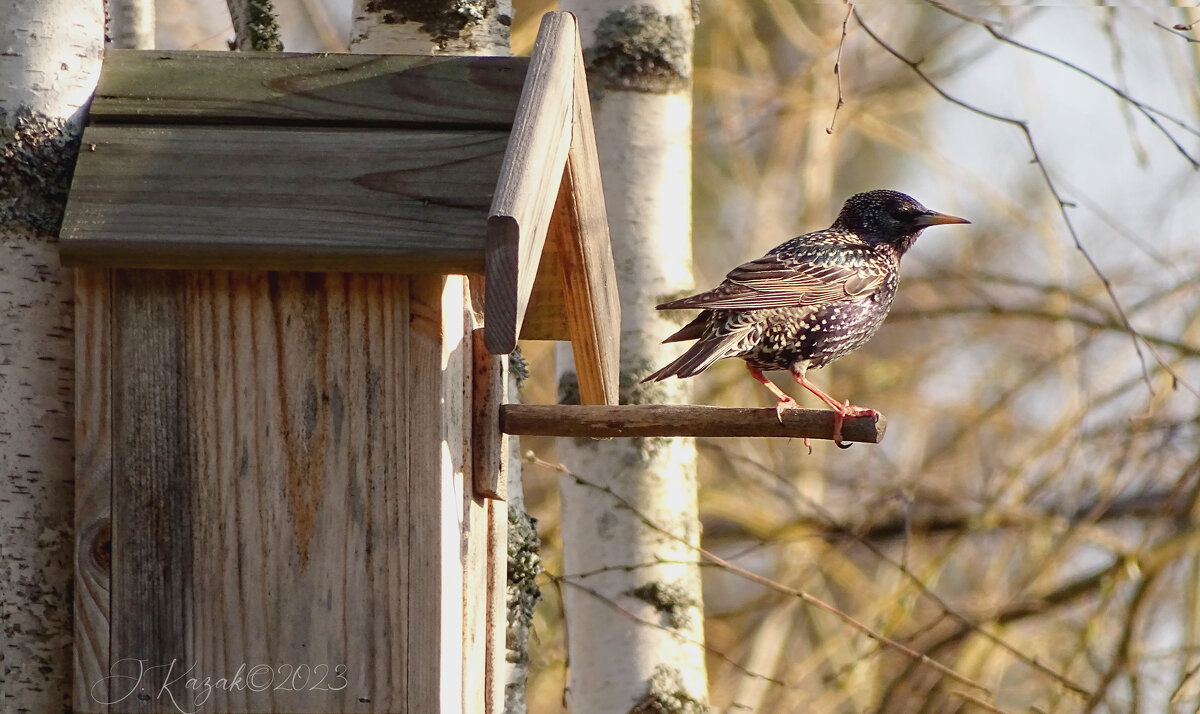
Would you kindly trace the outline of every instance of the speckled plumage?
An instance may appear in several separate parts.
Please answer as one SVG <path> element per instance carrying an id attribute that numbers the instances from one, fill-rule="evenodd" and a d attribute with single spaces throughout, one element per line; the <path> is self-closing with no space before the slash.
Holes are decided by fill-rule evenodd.
<path id="1" fill-rule="evenodd" d="M 876 333 L 890 309 L 898 284 L 899 261 L 926 226 L 950 223 L 968 223 L 963 219 L 931 211 L 903 193 L 878 190 L 851 196 L 830 228 L 792 238 L 761 257 L 735 268 L 718 287 L 706 292 L 660 305 L 658 309 L 703 309 L 699 315 L 664 342 L 697 340 L 680 358 L 642 380 L 655 382 L 672 376 L 689 377 L 699 373 L 721 358 L 739 357 L 745 360 L 752 374 L 775 392 L 782 408 L 795 403 L 761 376 L 761 370 L 786 370 L 838 412 L 836 435 L 840 435 L 840 418 L 874 412 L 836 403 L 804 378 L 808 368 L 820 368 L 862 346 Z"/>

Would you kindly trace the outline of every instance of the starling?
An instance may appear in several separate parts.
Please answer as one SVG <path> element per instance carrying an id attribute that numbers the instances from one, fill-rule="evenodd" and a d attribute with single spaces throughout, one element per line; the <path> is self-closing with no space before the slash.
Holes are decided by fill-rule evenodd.
<path id="1" fill-rule="evenodd" d="M 836 401 L 806 378 L 807 369 L 822 367 L 862 346 L 874 335 L 886 317 L 896 292 L 900 259 L 924 229 L 933 225 L 970 223 L 965 219 L 932 211 L 905 194 L 887 190 L 874 190 L 849 197 L 831 228 L 798 236 L 769 251 L 765 256 L 736 267 L 716 289 L 656 306 L 660 309 L 703 309 L 697 317 L 663 342 L 697 340 L 682 356 L 642 381 L 659 381 L 675 375 L 681 378 L 695 376 L 720 359 L 737 356 L 745 360 L 750 374 L 778 397 L 778 411 L 796 407 L 796 402 L 763 375 L 763 370 L 787 370 L 797 381 L 835 411 L 834 442 L 841 448 L 841 423 L 847 418 L 879 415 L 876 411 Z"/>

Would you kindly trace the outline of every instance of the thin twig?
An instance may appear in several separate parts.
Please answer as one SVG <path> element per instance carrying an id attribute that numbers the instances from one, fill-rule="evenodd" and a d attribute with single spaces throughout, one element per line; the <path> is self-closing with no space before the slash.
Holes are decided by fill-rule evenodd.
<path id="1" fill-rule="evenodd" d="M 704 642 L 685 636 L 677 629 L 640 617 L 621 606 L 610 598 L 591 588 L 573 580 L 574 576 L 554 575 L 547 572 L 548 576 L 557 583 L 568 585 L 589 595 L 637 623 L 659 629 L 672 635 L 681 641 L 699 647 L 721 659 L 747 676 L 765 681 L 778 686 L 786 687 L 791 686 L 787 682 L 753 671 L 738 663 L 722 652 Z"/>
<path id="2" fill-rule="evenodd" d="M 528 453 L 525 461 L 551 469 L 568 476 L 578 484 L 604 493 L 630 512 L 649 528 L 691 549 L 727 571 L 772 590 L 795 597 L 808 604 L 828 612 L 868 637 L 960 683 L 989 695 L 991 691 L 984 685 L 938 661 L 899 642 L 877 631 L 845 612 L 804 591 L 787 586 L 739 567 L 727 561 L 665 528 L 660 526 L 640 511 L 630 502 L 615 492 L 611 487 L 593 483 L 574 473 L 561 464 L 552 464 Z"/>
<path id="3" fill-rule="evenodd" d="M 1191 43 L 1200 43 L 1200 39 L 1194 38 L 1179 30 L 1182 28 L 1189 28 L 1196 23 L 1189 25 L 1177 25 L 1173 27 L 1169 27 L 1156 21 L 1152 24 L 1166 31 Z"/>
<path id="4" fill-rule="evenodd" d="M 1200 135 L 1199 130 L 1155 107 L 1134 98 L 1120 88 L 1078 65 L 1051 53 L 1023 43 L 999 31 L 995 23 L 963 14 L 935 0 L 926 0 L 929 4 L 946 13 L 970 23 L 980 25 L 997 40 L 1057 63 L 1089 78 L 1135 108 L 1163 134 L 1188 161 L 1194 169 L 1200 169 L 1200 161 L 1191 155 L 1153 115 L 1157 115 L 1173 123 L 1192 134 Z"/>
<path id="5" fill-rule="evenodd" d="M 1003 712 L 1003 710 L 988 702 L 966 692 L 950 692 L 951 697 L 959 698 L 969 702 L 989 712 Z"/>
<path id="6" fill-rule="evenodd" d="M 854 4 L 851 2 L 847 2 L 847 10 L 842 25 L 841 36 L 839 42 L 833 71 L 837 81 L 838 100 L 832 115 L 830 124 L 826 130 L 827 134 L 833 134 L 838 112 L 844 104 L 841 73 L 840 70 L 840 62 L 842 51 L 847 35 L 847 27 L 849 19 L 854 10 Z"/>
<path id="7" fill-rule="evenodd" d="M 960 627 L 980 635 L 1035 670 L 1040 671 L 1053 679 L 1065 688 L 1080 696 L 1085 697 L 1089 695 L 1089 691 L 1055 670 L 1031 657 L 953 608 L 906 566 L 891 557 L 872 541 L 845 528 L 844 532 L 882 561 L 895 569 L 935 604 L 948 617 L 954 620 Z M 795 489 L 794 495 L 829 525 L 834 528 L 840 527 L 834 515 L 814 500 Z M 747 457 L 740 457 L 743 461 L 752 465 L 765 473 L 774 475 L 772 471 L 765 466 Z"/>
<path id="8" fill-rule="evenodd" d="M 993 305 L 955 305 L 919 311 L 913 310 L 898 310 L 888 316 L 893 323 L 915 319 L 927 319 L 932 316 L 945 317 L 974 314 L 979 314 L 1005 318 L 1039 320 L 1051 322 L 1066 322 L 1089 329 L 1122 332 L 1126 331 L 1125 326 L 1114 320 L 1101 320 L 1087 316 L 1060 311 L 1049 310 L 1040 306 L 1024 307 L 1001 307 Z M 1138 333 L 1138 337 L 1145 343 L 1174 350 L 1182 357 L 1194 359 L 1200 357 L 1200 346 L 1193 345 L 1163 336 Z M 1200 391 L 1181 380 L 1180 384 L 1199 397 Z"/>
<path id="9" fill-rule="evenodd" d="M 1200 672 L 1200 661 L 1197 664 L 1191 667 L 1186 673 L 1172 693 L 1171 697 L 1169 701 L 1173 704 L 1177 703 L 1184 698 L 1184 689 Z"/>
<path id="10" fill-rule="evenodd" d="M 947 93 L 920 68 L 918 61 L 911 60 L 887 43 L 866 25 L 858 12 L 854 11 L 855 18 L 866 33 L 882 48 L 907 66 L 932 89 L 947 101 L 971 112 L 992 120 L 1017 127 L 1021 131 L 1032 154 L 1032 161 L 1038 168 L 1048 189 L 1057 203 L 1059 211 L 1077 250 L 1082 254 L 1092 271 L 1098 277 L 1123 325 L 1130 336 L 1140 363 L 1143 379 L 1150 393 L 1154 395 L 1154 388 L 1140 339 L 1141 335 L 1131 323 L 1116 293 L 1115 288 L 1083 244 L 1067 210 L 1069 203 L 1062 197 L 1041 156 L 1026 121 L 994 113 L 959 99 Z M 1178 374 L 1152 349 L 1160 366 L 1178 380 Z"/>

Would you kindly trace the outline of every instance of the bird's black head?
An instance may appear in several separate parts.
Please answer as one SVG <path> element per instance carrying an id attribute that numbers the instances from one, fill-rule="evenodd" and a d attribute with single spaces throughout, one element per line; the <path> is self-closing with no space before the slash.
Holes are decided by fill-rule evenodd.
<path id="1" fill-rule="evenodd" d="M 857 194 L 846 201 L 833 227 L 852 231 L 870 245 L 891 244 L 901 255 L 909 248 L 923 229 L 933 225 L 960 223 L 970 223 L 967 220 L 927 209 L 913 198 L 903 193 L 887 190 L 875 190 Z"/>

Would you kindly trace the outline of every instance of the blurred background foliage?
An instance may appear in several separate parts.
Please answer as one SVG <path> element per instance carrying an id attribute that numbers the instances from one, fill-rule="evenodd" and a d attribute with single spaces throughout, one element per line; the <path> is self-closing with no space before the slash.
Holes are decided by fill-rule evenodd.
<path id="1" fill-rule="evenodd" d="M 1200 712 L 1200 172 L 1200 11 L 1194 6 L 1008 5 L 996 2 L 859 3 L 851 17 L 846 4 L 774 0 L 710 0 L 699 5 L 695 57 L 694 254 L 697 288 L 713 286 L 732 267 L 799 233 L 827 226 L 849 194 L 884 187 L 908 192 L 930 207 L 972 219 L 972 226 L 930 229 L 905 259 L 901 289 L 889 321 L 866 348 L 810 376 L 834 396 L 883 411 L 891 425 L 883 445 L 848 449 L 779 440 L 701 440 L 703 547 L 748 570 L 820 598 L 868 628 L 951 668 L 957 679 L 847 625 L 843 619 L 720 567 L 705 568 L 705 601 L 712 705 L 720 712 Z M 562 711 L 568 665 L 555 575 L 561 571 L 554 441 L 526 438 L 525 490 L 543 541 L 545 601 L 535 616 L 530 711 Z M 347 0 L 277 0 L 287 50 L 336 52 L 349 24 Z M 220 49 L 230 35 L 222 2 L 159 0 L 159 46 Z M 733 359 L 695 379 L 697 403 L 768 406 L 773 400 Z M 531 374 L 522 398 L 535 404 L 555 401 L 552 348 L 529 342 Z M 541 13 L 555 6 L 540 0 L 515 0 L 514 53 L 529 53 Z M 598 492 L 596 508 L 615 507 Z"/>
<path id="2" fill-rule="evenodd" d="M 900 294 L 886 326 L 865 349 L 811 376 L 835 396 L 882 410 L 891 424 L 883 445 L 840 451 L 822 442 L 810 457 L 798 441 L 701 440 L 703 547 L 749 570 L 821 598 L 869 627 L 951 667 L 983 689 L 950 679 L 816 609 L 717 567 L 706 568 L 705 593 L 712 703 L 718 710 L 771 712 L 1198 711 L 1200 705 L 1200 438 L 1200 243 L 1194 216 L 1200 201 L 1194 161 L 1200 154 L 1200 33 L 1167 29 L 1200 19 L 1196 8 L 1017 7 L 978 2 L 950 8 L 929 4 L 860 3 L 855 12 L 880 40 L 919 66 L 928 82 L 870 37 L 855 18 L 843 3 L 719 0 L 700 4 L 695 71 L 694 257 L 698 289 L 716 284 L 729 269 L 796 234 L 827 226 L 850 193 L 884 187 L 909 192 L 931 208 L 971 218 L 973 226 L 929 230 L 906 257 Z M 567 667 L 554 581 L 536 621 L 531 712 L 560 711 Z M 766 406 L 773 400 L 731 359 L 695 379 L 698 403 Z M 539 521 L 548 573 L 558 573 L 555 474 L 533 463 L 525 471 L 529 503 Z M 554 400 L 549 354 L 532 345 L 528 402 Z M 517 3 L 514 47 L 520 52 L 547 3 Z M 1026 123 L 1046 175 L 1018 126 L 976 114 L 941 97 L 930 82 L 962 102 Z M 1078 70 L 1087 71 L 1154 110 L 1162 132 L 1132 105 Z M 994 37 L 983 24 L 1074 65 L 1074 69 Z M 553 464 L 554 442 L 528 439 L 523 448 Z M 1136 348 L 1112 295 L 1140 337 Z M 1077 249 L 1064 212 L 1087 255 Z"/>

